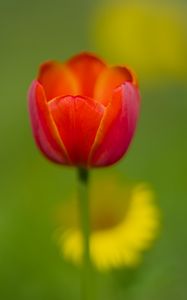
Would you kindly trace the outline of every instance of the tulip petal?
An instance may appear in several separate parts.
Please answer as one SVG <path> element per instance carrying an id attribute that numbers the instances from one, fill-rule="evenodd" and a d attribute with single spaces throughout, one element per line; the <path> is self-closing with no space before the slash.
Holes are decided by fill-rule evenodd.
<path id="1" fill-rule="evenodd" d="M 38 77 L 38 80 L 44 88 L 46 95 L 48 101 L 58 96 L 73 95 L 77 95 L 79 92 L 79 86 L 74 75 L 72 73 L 66 66 L 59 62 L 51 61 L 49 61 L 41 65 Z"/>
<path id="2" fill-rule="evenodd" d="M 79 82 L 80 89 L 79 94 L 80 95 L 84 95 L 84 96 L 93 98 L 94 87 L 97 79 L 99 75 L 106 67 L 105 63 L 94 55 L 87 53 L 82 53 L 80 54 L 75 56 L 66 63 L 69 68 L 74 74 Z"/>
<path id="3" fill-rule="evenodd" d="M 114 91 L 111 103 L 108 106 L 103 117 L 99 128 L 92 148 L 90 152 L 89 163 L 92 166 L 105 166 L 113 164 L 121 158 L 127 150 L 130 142 L 133 136 L 136 126 L 139 110 L 139 103 L 140 98 L 138 90 L 134 85 L 129 82 L 126 82 Z"/>
<path id="4" fill-rule="evenodd" d="M 137 80 L 133 72 L 133 71 L 126 67 L 122 67 L 118 66 L 119 67 L 113 67 L 103 70 L 98 78 L 94 91 L 94 99 L 95 99 L 105 105 L 107 105 L 111 100 L 113 94 L 113 90 L 122 84 L 123 84 L 127 81 L 132 83 L 137 86 Z"/>
<path id="5" fill-rule="evenodd" d="M 84 166 L 87 165 L 88 156 L 94 140 L 102 118 L 105 108 L 101 104 L 96 102 L 89 98 L 79 96 L 75 97 L 69 96 L 64 97 L 59 97 L 49 102 L 49 107 L 60 136 L 68 152 L 70 158 L 73 164 L 82 165 Z"/>
<path id="6" fill-rule="evenodd" d="M 31 119 L 31 123 L 34 136 L 37 144 L 42 152 L 48 158 L 53 161 L 57 163 L 70 164 L 70 162 L 65 148 L 61 140 L 53 120 L 50 114 L 47 103 L 44 91 L 42 86 L 36 81 L 34 81 L 31 86 L 29 92 L 29 110 Z"/>

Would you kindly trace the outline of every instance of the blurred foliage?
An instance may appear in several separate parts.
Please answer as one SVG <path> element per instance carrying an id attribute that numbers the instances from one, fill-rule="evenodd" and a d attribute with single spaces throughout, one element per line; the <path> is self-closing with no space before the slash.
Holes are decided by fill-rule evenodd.
<path id="1" fill-rule="evenodd" d="M 65 201 L 76 187 L 74 170 L 49 164 L 38 152 L 32 138 L 28 118 L 26 96 L 28 87 L 40 63 L 47 59 L 65 59 L 82 50 L 97 50 L 100 46 L 90 47 L 97 42 L 92 41 L 90 35 L 93 17 L 100 9 L 101 1 L 94 2 L 90 0 L 62 0 L 46 1 L 0 0 L 1 38 L 1 114 L 0 121 L 1 151 L 0 228 L 0 299 L 7 300 L 79 299 L 79 271 L 62 259 L 53 239 L 54 225 L 52 216 L 56 206 L 61 201 Z M 176 299 L 185 300 L 187 295 L 186 281 L 187 273 L 187 238 L 186 234 L 187 194 L 186 174 L 187 166 L 187 141 L 186 137 L 187 127 L 186 117 L 187 105 L 187 87 L 184 81 L 166 74 L 164 78 L 157 78 L 154 86 L 148 86 L 145 76 L 141 87 L 142 99 L 142 111 L 136 137 L 127 157 L 113 168 L 92 171 L 103 176 L 116 171 L 124 182 L 128 176 L 131 180 L 150 182 L 157 194 L 164 220 L 162 236 L 153 250 L 145 255 L 142 267 L 133 271 L 121 270 L 103 275 L 98 273 L 98 299 L 127 299 L 131 300 L 158 299 Z M 181 4 L 181 8 L 185 14 L 185 1 L 177 1 L 177 5 Z M 130 59 L 124 57 L 124 61 L 130 64 Z M 106 0 L 102 5 L 109 5 Z M 174 2 L 168 0 L 169 6 Z M 101 54 L 105 57 L 103 49 Z M 108 46 L 111 51 L 113 46 Z M 118 59 L 114 56 L 113 61 Z"/>

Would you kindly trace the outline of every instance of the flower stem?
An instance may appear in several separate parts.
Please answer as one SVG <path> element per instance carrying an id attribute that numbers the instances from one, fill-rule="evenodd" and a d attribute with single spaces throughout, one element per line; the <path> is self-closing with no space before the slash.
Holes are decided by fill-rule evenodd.
<path id="1" fill-rule="evenodd" d="M 83 248 L 82 269 L 82 300 L 91 300 L 91 272 L 90 251 L 90 245 L 89 241 L 90 233 L 90 227 L 89 206 L 89 195 L 88 191 L 89 177 L 89 172 L 87 169 L 83 168 L 78 168 L 78 194 L 79 198 L 80 214 L 80 220 L 82 229 L 83 243 Z"/>

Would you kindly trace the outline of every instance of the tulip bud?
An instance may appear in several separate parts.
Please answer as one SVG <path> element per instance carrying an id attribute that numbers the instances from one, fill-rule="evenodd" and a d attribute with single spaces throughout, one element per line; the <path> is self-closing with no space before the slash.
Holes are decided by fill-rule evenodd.
<path id="1" fill-rule="evenodd" d="M 47 158 L 59 164 L 87 167 L 98 167 L 111 165 L 116 162 L 126 153 L 135 131 L 139 110 L 140 98 L 136 77 L 128 67 L 110 67 L 94 55 L 83 53 L 74 57 L 65 63 L 56 62 L 52 61 L 44 63 L 40 68 L 37 79 L 32 84 L 29 91 L 29 109 L 33 134 L 38 147 Z"/>

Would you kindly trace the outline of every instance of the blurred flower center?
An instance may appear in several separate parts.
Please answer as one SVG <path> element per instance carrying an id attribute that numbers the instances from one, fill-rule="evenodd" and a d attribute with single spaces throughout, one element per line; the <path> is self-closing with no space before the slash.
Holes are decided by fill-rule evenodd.
<path id="1" fill-rule="evenodd" d="M 97 203 L 97 207 L 93 207 L 91 213 L 91 231 L 104 230 L 109 229 L 116 226 L 122 222 L 122 221 L 125 217 L 125 215 L 128 210 L 128 199 L 118 199 L 117 201 L 113 201 L 113 203 L 110 202 L 108 203 L 106 198 L 102 204 L 105 203 L 105 207 L 102 206 Z"/>

